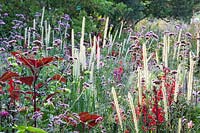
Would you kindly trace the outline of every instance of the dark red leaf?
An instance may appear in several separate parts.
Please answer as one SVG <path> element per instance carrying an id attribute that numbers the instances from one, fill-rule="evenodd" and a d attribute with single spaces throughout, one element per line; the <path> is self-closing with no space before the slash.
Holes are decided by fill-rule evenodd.
<path id="1" fill-rule="evenodd" d="M 24 56 L 20 54 L 22 53 L 16 52 L 11 52 L 12 55 L 16 57 L 16 59 L 22 62 L 22 64 L 23 64 L 31 69 L 33 68 L 31 67 L 35 64 L 35 60 L 31 59 L 26 59 L 28 58 L 22 57 Z"/>
<path id="2" fill-rule="evenodd" d="M 39 68 L 44 66 L 53 61 L 54 61 L 54 58 L 52 57 L 46 57 L 41 59 L 35 60 L 37 59 L 33 59 L 27 58 L 22 55 L 18 52 L 12 52 L 10 53 L 14 56 L 25 65 L 30 68 L 32 69 L 35 68 Z"/>
<path id="3" fill-rule="evenodd" d="M 34 77 L 32 76 L 28 76 L 30 77 L 20 77 L 19 80 L 23 83 L 30 86 L 32 85 Z"/>
<path id="4" fill-rule="evenodd" d="M 20 76 L 16 73 L 14 72 L 9 71 L 5 72 L 0 78 L 0 81 L 4 82 L 11 79 L 12 77 L 16 77 Z"/>
<path id="5" fill-rule="evenodd" d="M 52 80 L 57 80 L 65 83 L 66 81 L 66 79 L 62 76 L 58 74 L 54 75 L 51 79 Z"/>
<path id="6" fill-rule="evenodd" d="M 43 86 L 43 83 L 38 83 L 35 87 L 37 90 Z"/>
<path id="7" fill-rule="evenodd" d="M 32 91 L 28 91 L 24 93 L 27 94 L 31 94 L 32 96 L 33 92 Z"/>
<path id="8" fill-rule="evenodd" d="M 42 67 L 53 61 L 55 59 L 52 57 L 48 57 L 44 58 L 37 60 L 36 61 L 35 67 L 38 68 Z"/>
<path id="9" fill-rule="evenodd" d="M 50 99 L 59 92 L 54 92 L 56 93 L 53 93 L 47 96 L 45 100 L 45 102 Z"/>
<path id="10" fill-rule="evenodd" d="M 54 61 L 63 61 L 65 59 L 63 58 L 56 57 L 55 56 Z"/>
<path id="11" fill-rule="evenodd" d="M 82 123 L 88 123 L 89 128 L 91 128 L 95 126 L 101 121 L 104 119 L 100 116 L 95 114 L 90 114 L 87 112 L 81 112 L 79 115 L 80 119 Z"/>

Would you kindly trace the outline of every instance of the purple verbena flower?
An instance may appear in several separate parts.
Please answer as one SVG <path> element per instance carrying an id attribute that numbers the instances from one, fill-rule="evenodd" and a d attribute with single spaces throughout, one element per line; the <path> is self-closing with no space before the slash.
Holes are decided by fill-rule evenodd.
<path id="1" fill-rule="evenodd" d="M 22 14 L 17 14 L 15 15 L 21 19 L 25 20 L 25 16 Z"/>
<path id="2" fill-rule="evenodd" d="M 190 40 L 192 38 L 192 34 L 188 32 L 186 32 L 185 34 Z"/>
<path id="3" fill-rule="evenodd" d="M 34 16 L 36 17 L 40 17 L 41 15 L 41 13 L 37 12 L 36 12 Z"/>
<path id="4" fill-rule="evenodd" d="M 4 13 L 3 16 L 6 17 L 10 14 L 7 13 Z"/>
<path id="5" fill-rule="evenodd" d="M 57 39 L 55 40 L 54 41 L 55 46 L 56 45 L 60 45 L 62 43 L 61 39 Z"/>
<path id="6" fill-rule="evenodd" d="M 70 16 L 68 14 L 64 14 L 64 16 L 62 18 L 67 21 L 71 20 Z"/>
<path id="7" fill-rule="evenodd" d="M 69 27 L 70 29 L 70 24 L 67 23 L 65 27 L 68 29 Z"/>
<path id="8" fill-rule="evenodd" d="M 32 117 L 33 120 L 41 119 L 43 114 L 42 112 L 38 111 L 34 112 L 34 113 Z"/>
<path id="9" fill-rule="evenodd" d="M 5 25 L 5 22 L 2 20 L 0 20 L 0 25 Z"/>
<path id="10" fill-rule="evenodd" d="M 182 28 L 181 25 L 179 25 L 179 24 L 174 27 L 178 30 Z"/>
<path id="11" fill-rule="evenodd" d="M 15 35 L 15 39 L 18 40 L 23 40 L 25 38 L 23 36 L 19 35 Z"/>
<path id="12" fill-rule="evenodd" d="M 54 28 L 55 31 L 60 32 L 60 28 Z"/>

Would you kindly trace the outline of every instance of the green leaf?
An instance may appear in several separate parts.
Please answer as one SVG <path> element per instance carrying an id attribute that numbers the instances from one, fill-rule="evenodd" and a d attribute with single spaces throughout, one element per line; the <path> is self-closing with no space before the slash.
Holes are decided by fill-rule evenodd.
<path id="1" fill-rule="evenodd" d="M 48 133 L 42 129 L 33 127 L 32 126 L 28 126 L 26 129 L 27 131 L 35 133 Z"/>
<path id="2" fill-rule="evenodd" d="M 26 130 L 24 129 L 23 130 L 19 130 L 15 133 L 25 133 Z"/>
<path id="3" fill-rule="evenodd" d="M 19 126 L 15 125 L 14 128 L 20 130 L 26 130 L 26 126 Z"/>

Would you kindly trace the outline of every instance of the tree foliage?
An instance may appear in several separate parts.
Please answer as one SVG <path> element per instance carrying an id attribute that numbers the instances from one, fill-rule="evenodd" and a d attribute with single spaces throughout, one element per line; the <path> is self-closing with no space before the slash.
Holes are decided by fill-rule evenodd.
<path id="1" fill-rule="evenodd" d="M 185 21 L 189 21 L 193 14 L 193 11 L 199 10 L 198 6 L 200 2 L 200 0 L 55 0 L 57 1 L 49 0 L 22 0 L 18 1 L 14 0 L 5 0 L 1 2 L 3 10 L 9 13 L 12 18 L 17 13 L 22 13 L 26 14 L 28 20 L 32 20 L 34 16 L 36 11 L 41 11 L 42 7 L 46 7 L 46 11 L 45 15 L 51 16 L 47 17 L 53 21 L 57 21 L 57 17 L 62 15 L 65 13 L 69 14 L 74 20 L 78 20 L 84 15 L 90 16 L 94 19 L 90 22 L 93 23 L 98 27 L 98 18 L 107 16 L 110 18 L 110 22 L 115 25 L 115 24 L 119 24 L 120 21 L 124 20 L 134 25 L 135 24 L 144 18 L 148 17 L 165 18 L 171 18 L 180 19 Z"/>
<path id="2" fill-rule="evenodd" d="M 145 17 L 151 17 L 162 18 L 171 18 L 178 19 L 186 21 L 189 21 L 193 14 L 193 11 L 196 4 L 200 3 L 200 0 L 113 0 L 116 2 L 122 2 L 127 5 L 127 7 L 133 9 L 132 11 L 128 13 L 128 17 L 125 18 L 127 19 L 137 23 L 139 21 Z"/>

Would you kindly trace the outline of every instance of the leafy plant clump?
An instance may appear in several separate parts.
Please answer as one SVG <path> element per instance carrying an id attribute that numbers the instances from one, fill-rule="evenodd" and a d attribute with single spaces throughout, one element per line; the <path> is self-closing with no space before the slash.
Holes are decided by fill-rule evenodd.
<path id="1" fill-rule="evenodd" d="M 153 22 L 145 21 L 145 24 L 139 25 L 135 31 L 123 21 L 118 25 L 109 26 L 111 22 L 109 17 L 101 17 L 100 28 L 93 24 L 93 19 L 88 16 L 86 12 L 80 12 L 81 17 L 75 19 L 67 14 L 62 14 L 58 21 L 45 16 L 46 10 L 44 7 L 37 17 L 31 21 L 26 22 L 23 14 L 16 14 L 17 19 L 13 22 L 15 27 L 10 30 L 10 34 L 5 34 L 1 31 L 0 46 L 0 66 L 0 132 L 17 132 L 21 133 L 30 132 L 44 133 L 49 132 L 117 132 L 121 133 L 140 132 L 198 132 L 200 125 L 199 121 L 200 117 L 199 91 L 199 70 L 198 72 L 200 48 L 199 36 L 198 24 L 186 24 L 174 21 L 170 23 Z M 74 23 L 78 23 L 78 27 L 70 27 Z M 6 26 L 3 22 L 7 20 L 5 17 L 0 24 Z M 31 22 L 31 27 L 25 24 Z M 113 31 L 113 26 L 117 27 Z"/>

